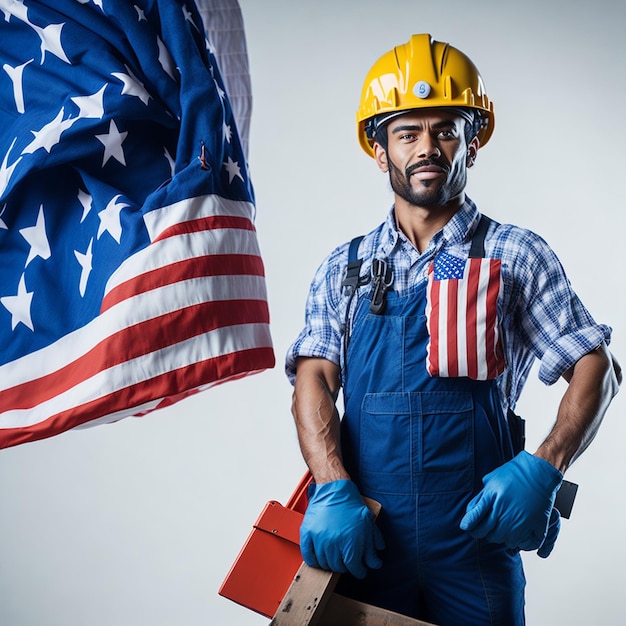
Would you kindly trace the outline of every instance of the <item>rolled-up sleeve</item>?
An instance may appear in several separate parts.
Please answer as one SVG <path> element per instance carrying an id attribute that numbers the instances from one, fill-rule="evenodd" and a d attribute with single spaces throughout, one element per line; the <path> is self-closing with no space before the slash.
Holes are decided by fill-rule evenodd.
<path id="1" fill-rule="evenodd" d="M 537 235 L 531 234 L 527 241 L 520 282 L 523 295 L 517 317 L 520 327 L 540 364 L 538 376 L 547 385 L 554 383 L 583 356 L 596 348 L 603 342 L 610 343 L 611 327 L 596 323 L 573 289 L 558 258 L 545 241 Z"/>
<path id="2" fill-rule="evenodd" d="M 553 384 L 561 377 L 563 373 L 577 362 L 583 356 L 598 347 L 602 342 L 609 343 L 611 336 L 611 328 L 605 325 L 600 324 L 587 327 L 558 338 L 545 352 L 540 364 L 539 377 L 545 384 Z"/>

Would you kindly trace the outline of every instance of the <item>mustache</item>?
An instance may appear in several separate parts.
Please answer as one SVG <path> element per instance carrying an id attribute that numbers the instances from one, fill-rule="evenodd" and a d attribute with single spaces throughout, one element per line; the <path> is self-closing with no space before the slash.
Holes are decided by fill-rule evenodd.
<path id="1" fill-rule="evenodd" d="M 438 167 L 442 169 L 447 172 L 450 170 L 449 166 L 441 160 L 437 159 L 426 159 L 405 168 L 405 174 L 408 179 L 412 173 L 416 170 L 423 167 L 434 166 Z"/>

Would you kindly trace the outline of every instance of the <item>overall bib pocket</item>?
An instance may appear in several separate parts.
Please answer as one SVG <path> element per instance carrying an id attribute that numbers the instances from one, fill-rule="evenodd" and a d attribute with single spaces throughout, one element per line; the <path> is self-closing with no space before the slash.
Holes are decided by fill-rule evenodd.
<path id="1" fill-rule="evenodd" d="M 363 486 L 371 490 L 387 493 L 406 494 L 445 493 L 461 491 L 471 491 L 473 479 L 474 439 L 474 406 L 471 393 L 467 392 L 441 392 L 371 393 L 364 396 L 361 412 L 358 472 Z"/>

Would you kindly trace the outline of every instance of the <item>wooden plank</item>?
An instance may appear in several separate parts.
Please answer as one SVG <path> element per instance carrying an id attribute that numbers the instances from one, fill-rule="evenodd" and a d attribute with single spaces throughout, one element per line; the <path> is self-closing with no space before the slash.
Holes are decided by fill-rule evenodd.
<path id="1" fill-rule="evenodd" d="M 317 622 L 317 626 L 435 626 L 432 624 L 361 602 L 333 593 L 327 603 L 321 619 Z"/>
<path id="2" fill-rule="evenodd" d="M 292 584 L 282 600 L 276 613 L 271 621 L 269 626 L 314 626 L 319 623 L 327 603 L 339 579 L 340 574 L 310 567 L 303 563 L 299 569 Z"/>

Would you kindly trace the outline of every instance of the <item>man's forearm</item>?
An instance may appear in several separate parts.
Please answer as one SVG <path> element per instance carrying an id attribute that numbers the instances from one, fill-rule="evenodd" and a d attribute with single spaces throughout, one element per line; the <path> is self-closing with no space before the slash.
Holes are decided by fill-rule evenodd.
<path id="1" fill-rule="evenodd" d="M 296 379 L 292 404 L 292 411 L 295 421 L 302 454 L 314 478 L 315 482 L 319 484 L 336 480 L 350 478 L 343 465 L 340 444 L 340 420 L 335 403 L 339 388 L 339 368 L 328 361 L 315 358 L 300 358 L 298 361 Z"/>
<path id="2" fill-rule="evenodd" d="M 552 430 L 535 454 L 551 463 L 563 473 L 571 464 L 587 447 L 595 436 L 610 402 L 617 392 L 621 378 L 619 367 L 603 343 L 599 348 L 582 357 L 564 377 L 568 380 L 569 384 L 560 404 L 556 422 Z"/>

